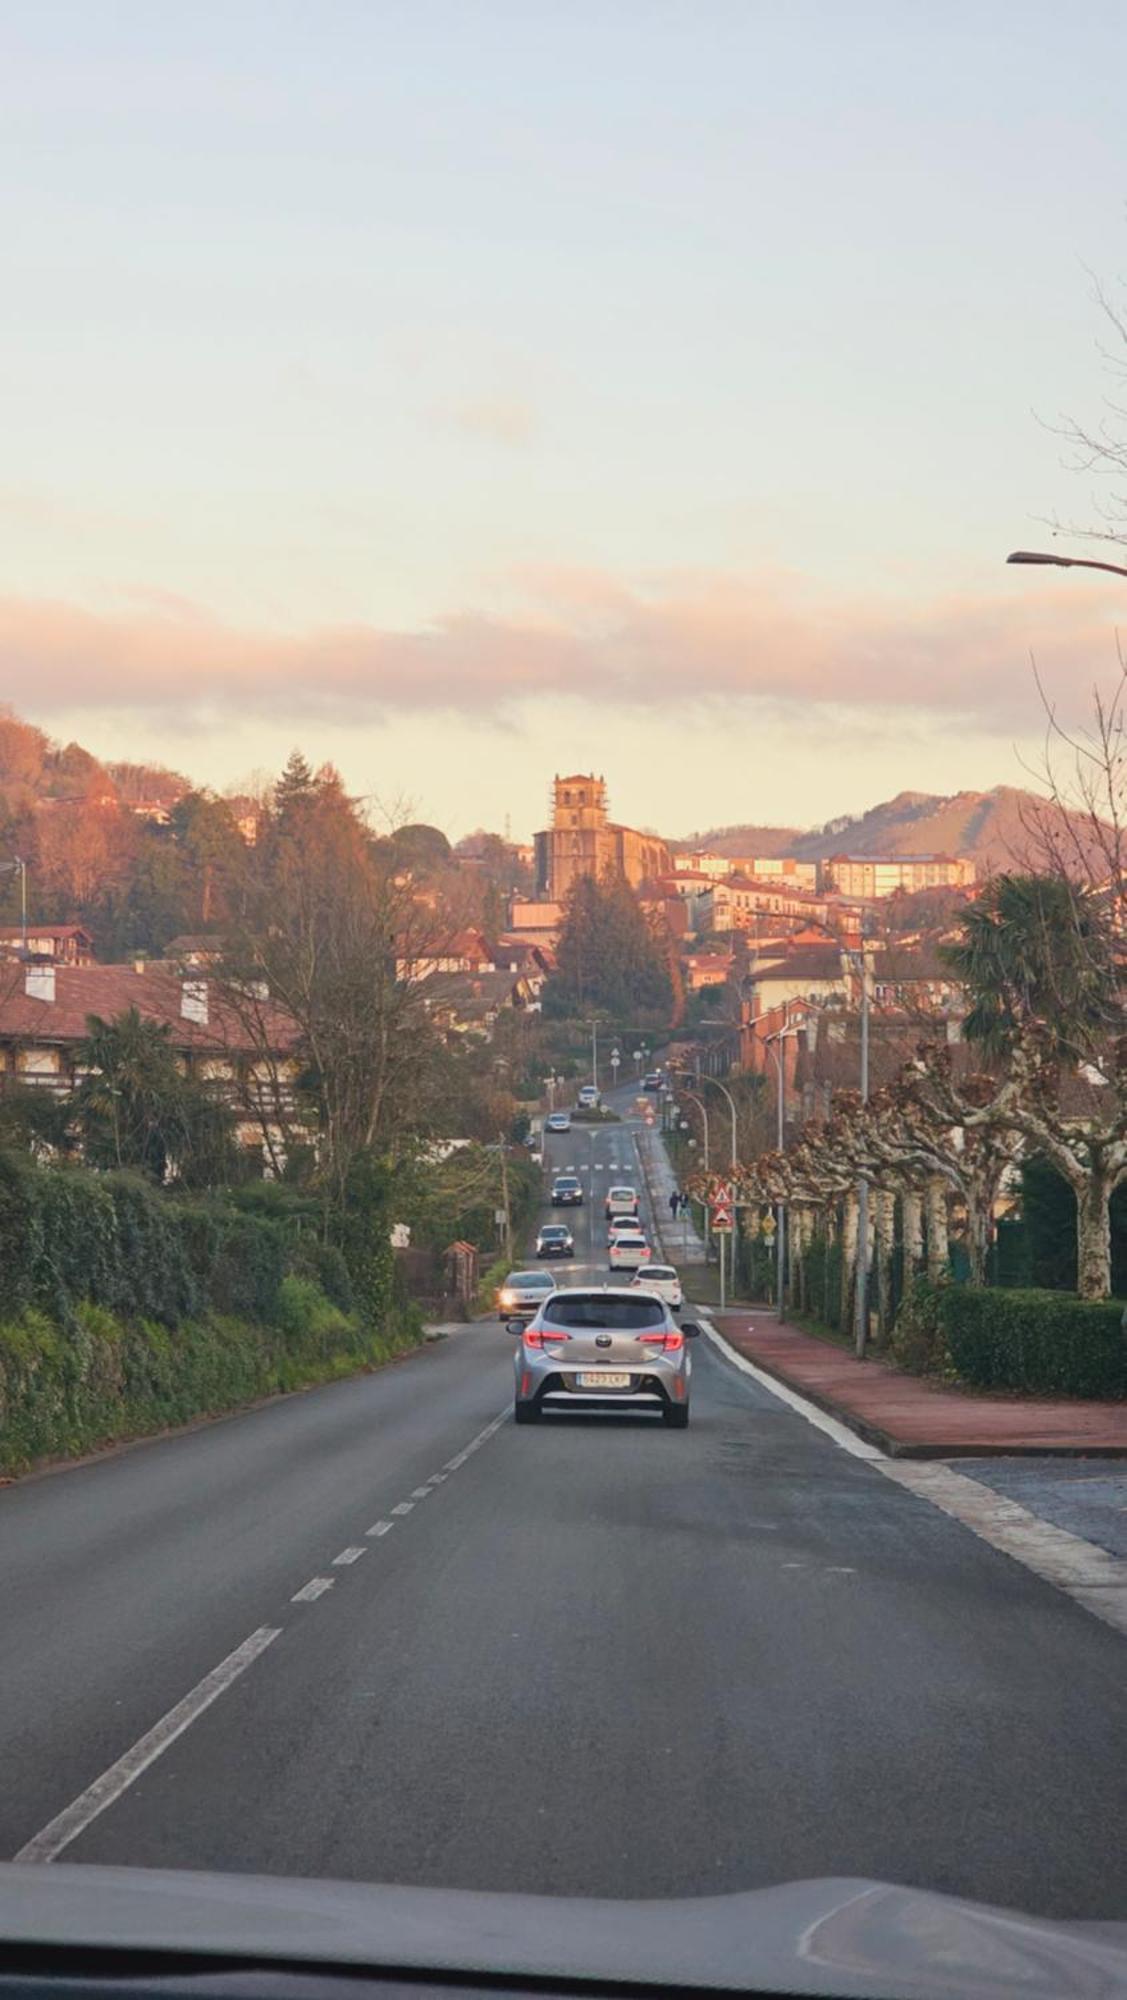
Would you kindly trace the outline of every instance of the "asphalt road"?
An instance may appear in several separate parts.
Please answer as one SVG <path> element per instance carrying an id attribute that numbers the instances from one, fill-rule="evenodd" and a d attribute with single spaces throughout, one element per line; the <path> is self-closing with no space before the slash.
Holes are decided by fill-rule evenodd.
<path id="1" fill-rule="evenodd" d="M 561 1417 L 518 1432 L 510 1421 L 512 1337 L 497 1323 L 472 1326 L 388 1369 L 0 1491 L 0 1857 L 13 1856 L 256 1630 L 278 1636 L 65 1850 L 65 1860 L 247 1870 L 450 1886 L 632 1896 L 709 1893 L 816 1875 L 874 1875 L 1066 1917 L 1127 1917 L 1127 1651 L 1119 1634 L 852 1455 L 697 1342 L 692 1428 L 679 1434 L 650 1419 Z M 575 1131 L 551 1144 L 549 1164 L 578 1163 L 596 1196 L 580 1213 L 581 1264 L 602 1259 L 600 1191 L 633 1154 L 629 1130 Z M 332 1587 L 294 1603 L 315 1578 Z"/>

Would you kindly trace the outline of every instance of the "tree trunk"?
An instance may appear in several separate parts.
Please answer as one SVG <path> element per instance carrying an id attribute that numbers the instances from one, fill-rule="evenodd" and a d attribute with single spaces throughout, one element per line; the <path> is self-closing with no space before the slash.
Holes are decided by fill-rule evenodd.
<path id="1" fill-rule="evenodd" d="M 947 1277 L 949 1270 L 949 1257 L 947 1203 L 947 1184 L 941 1176 L 933 1176 L 927 1183 L 925 1202 L 927 1247 L 926 1252 L 926 1266 L 928 1281 L 936 1283 Z"/>
<path id="2" fill-rule="evenodd" d="M 902 1195 L 901 1202 L 904 1264 L 904 1283 L 906 1288 L 919 1273 L 924 1261 L 923 1220 L 923 1205 L 920 1193 L 909 1190 Z"/>
<path id="3" fill-rule="evenodd" d="M 983 1288 L 987 1281 L 987 1265 L 992 1215 L 992 1187 L 986 1188 L 978 1178 L 970 1178 L 966 1191 L 967 1244 L 969 1266 L 968 1282 L 973 1287 Z"/>
<path id="4" fill-rule="evenodd" d="M 1081 1297 L 1099 1299 L 1109 1297 L 1111 1289 L 1110 1203 L 1111 1181 L 1106 1174 L 1092 1174 L 1076 1189 L 1077 1211 L 1078 1292 Z"/>
<path id="5" fill-rule="evenodd" d="M 882 1347 L 886 1345 L 891 1329 L 891 1288 L 895 1249 L 895 1195 L 891 1190 L 874 1191 L 877 1289 L 877 1344 Z"/>
<path id="6" fill-rule="evenodd" d="M 842 1249 L 840 1309 L 840 1326 L 847 1331 L 852 1330 L 853 1306 L 858 1244 L 858 1201 L 856 1193 L 851 1191 L 844 1196 L 843 1205 L 841 1245 Z"/>

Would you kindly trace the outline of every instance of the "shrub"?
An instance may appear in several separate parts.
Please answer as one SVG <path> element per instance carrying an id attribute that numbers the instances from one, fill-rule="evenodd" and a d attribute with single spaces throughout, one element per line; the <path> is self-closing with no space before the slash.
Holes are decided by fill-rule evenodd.
<path id="1" fill-rule="evenodd" d="M 904 1306 L 908 1310 L 903 1339 L 909 1343 L 914 1336 L 939 1359 L 940 1342 L 960 1380 L 984 1388 L 1009 1388 L 1044 1394 L 1113 1398 L 1127 1396 L 1127 1337 L 1121 1323 L 1123 1307 L 1115 1302 L 1082 1300 L 1068 1293 L 1024 1289 L 916 1285 Z M 894 1350 L 899 1351 L 904 1308 L 897 1323 Z"/>
<path id="2" fill-rule="evenodd" d="M 942 1303 L 949 1288 L 918 1279 L 910 1287 L 901 1301 L 890 1339 L 890 1348 L 895 1359 L 908 1371 L 917 1374 L 952 1374 L 952 1364 L 942 1312 Z"/>

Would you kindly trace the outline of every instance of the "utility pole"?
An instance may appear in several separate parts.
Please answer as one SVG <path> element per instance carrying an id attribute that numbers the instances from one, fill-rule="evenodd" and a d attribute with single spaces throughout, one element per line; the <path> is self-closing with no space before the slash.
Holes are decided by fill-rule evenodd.
<path id="1" fill-rule="evenodd" d="M 598 1088 L 598 1056 L 597 1021 L 593 1019 L 591 1023 L 592 1053 L 592 1081 L 595 1087 Z"/>
<path id="2" fill-rule="evenodd" d="M 869 1241 L 868 1226 L 869 1188 L 867 1178 L 862 1174 L 858 1188 L 858 1252 L 855 1294 L 855 1352 L 858 1359 L 864 1358 L 867 1343 L 869 1311 Z M 867 1104 L 869 1095 L 869 988 L 868 965 L 863 945 L 860 956 L 862 988 L 861 1007 L 860 1092 L 862 1104 Z"/>
<path id="3" fill-rule="evenodd" d="M 512 1238 L 511 1215 L 506 1143 L 505 1136 L 499 1133 L 499 1143 L 501 1175 L 502 1204 L 504 1215 L 503 1227 L 504 1233 L 504 1247 L 506 1258 L 512 1259 Z"/>

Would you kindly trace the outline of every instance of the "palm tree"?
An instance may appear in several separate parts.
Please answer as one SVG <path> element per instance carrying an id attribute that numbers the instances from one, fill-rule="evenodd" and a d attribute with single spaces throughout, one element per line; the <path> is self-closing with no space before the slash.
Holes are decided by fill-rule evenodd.
<path id="1" fill-rule="evenodd" d="M 1047 1031 L 1059 1057 L 1078 1062 L 1124 1022 L 1112 938 L 1105 906 L 1096 896 L 1060 875 L 999 875 L 988 884 L 979 900 L 962 915 L 960 940 L 942 949 L 942 955 L 966 988 L 972 1005 L 964 1021 L 964 1034 L 995 1056 L 1008 1053 L 1023 1028 L 1035 1024 Z"/>

